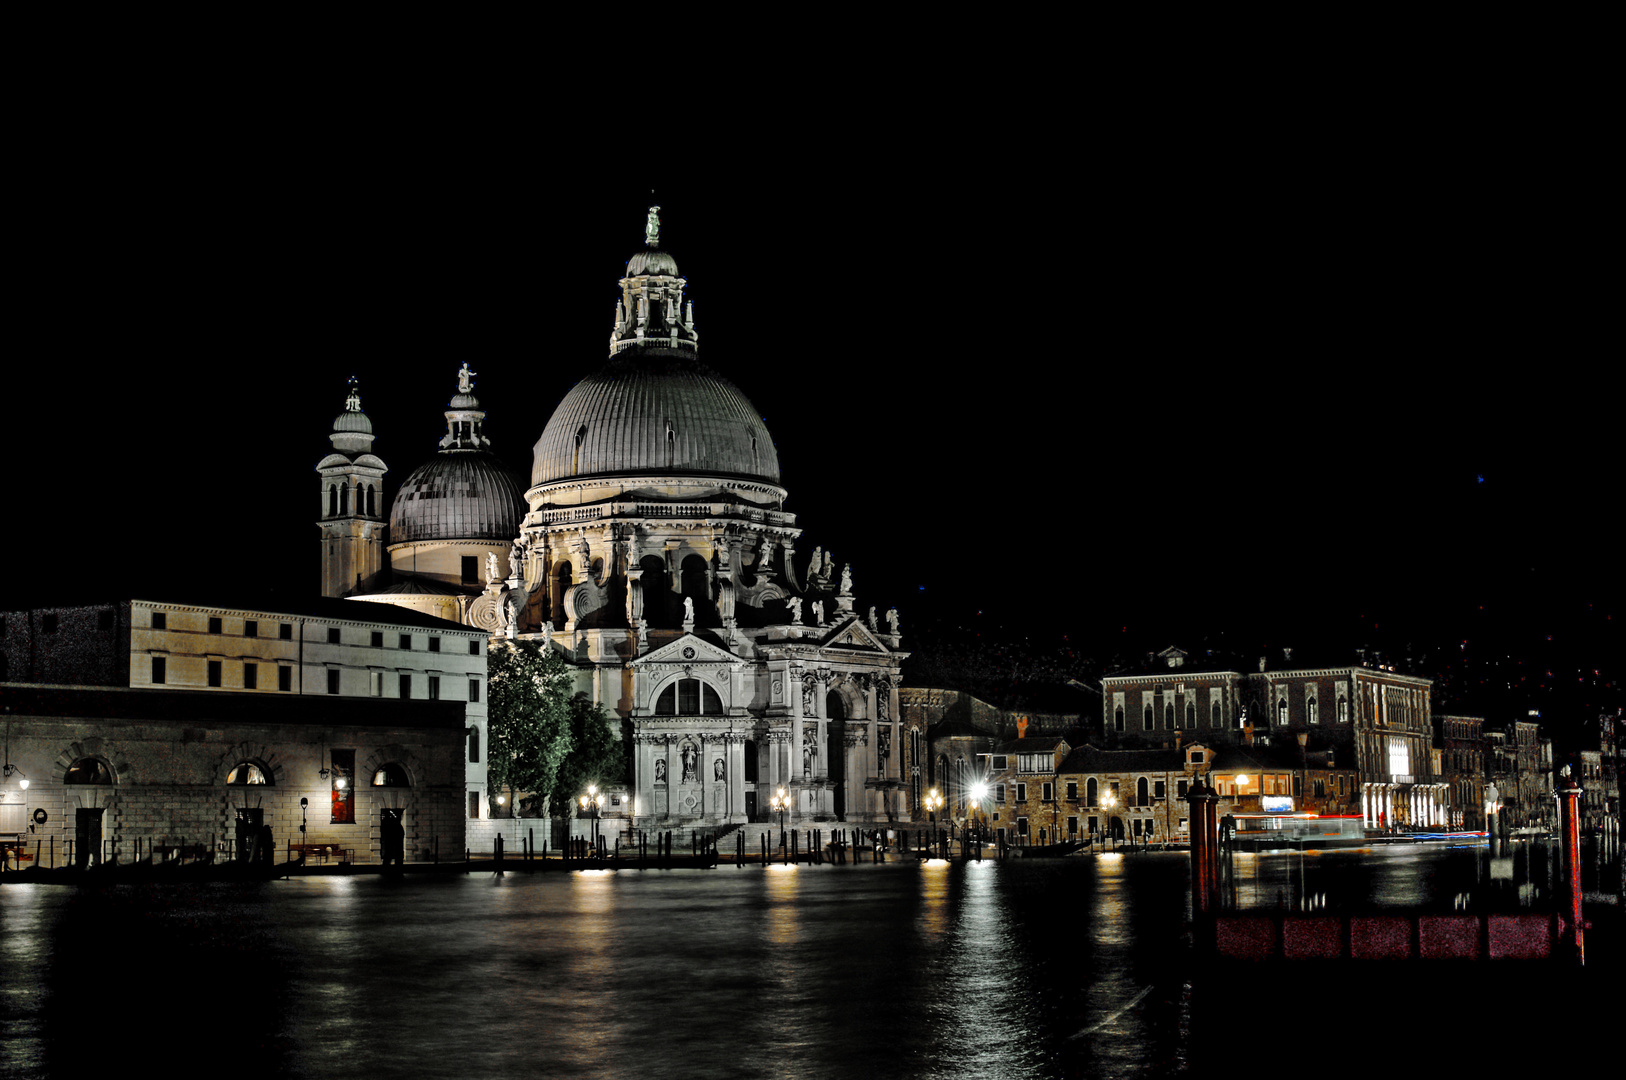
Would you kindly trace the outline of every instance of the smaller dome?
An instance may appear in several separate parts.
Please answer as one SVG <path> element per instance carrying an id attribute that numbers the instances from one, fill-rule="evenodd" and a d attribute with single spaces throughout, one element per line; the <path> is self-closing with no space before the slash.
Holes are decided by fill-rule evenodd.
<path id="1" fill-rule="evenodd" d="M 442 540 L 512 541 L 518 534 L 526 506 L 519 480 L 493 455 L 485 451 L 455 450 L 441 452 L 406 478 L 392 503 L 390 518 L 390 543 Z"/>
<path id="2" fill-rule="evenodd" d="M 449 403 L 449 408 L 460 410 L 478 410 L 481 406 L 475 394 L 464 392 L 459 392 L 454 395 Z"/>
<path id="3" fill-rule="evenodd" d="M 339 433 L 350 433 L 373 434 L 373 428 L 370 420 L 365 413 L 358 410 L 342 412 L 333 422 L 333 431 Z"/>
<path id="4" fill-rule="evenodd" d="M 626 277 L 649 275 L 679 276 L 679 271 L 674 258 L 667 252 L 658 249 L 636 252 L 627 263 Z"/>

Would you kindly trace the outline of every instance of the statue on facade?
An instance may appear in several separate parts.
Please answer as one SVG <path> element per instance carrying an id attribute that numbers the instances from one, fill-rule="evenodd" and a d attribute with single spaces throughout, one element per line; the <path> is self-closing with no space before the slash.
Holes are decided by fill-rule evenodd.
<path id="1" fill-rule="evenodd" d="M 879 632 L 879 626 L 877 620 L 877 607 L 871 606 L 868 611 L 867 626 L 874 631 Z"/>
<path id="2" fill-rule="evenodd" d="M 845 596 L 852 596 L 852 585 L 850 563 L 843 566 L 841 574 L 840 595 Z"/>
<path id="3" fill-rule="evenodd" d="M 543 644 L 544 649 L 551 649 L 554 629 L 551 619 L 544 622 L 542 626 Z"/>
<path id="4" fill-rule="evenodd" d="M 518 538 L 511 544 L 510 555 L 510 577 L 523 581 L 523 564 L 525 553 L 523 538 Z"/>
<path id="5" fill-rule="evenodd" d="M 714 760 L 714 778 L 717 782 L 725 780 L 726 770 L 725 763 L 723 758 L 719 757 Z"/>
<path id="6" fill-rule="evenodd" d="M 485 578 L 488 585 L 494 583 L 499 580 L 498 563 L 496 553 L 487 551 L 485 563 Z"/>
<path id="7" fill-rule="evenodd" d="M 665 783 L 667 779 L 667 764 L 664 758 L 660 758 L 655 760 L 655 766 L 654 781 L 657 783 Z"/>
<path id="8" fill-rule="evenodd" d="M 899 622 L 899 614 L 897 609 L 894 607 L 889 609 L 886 616 L 889 629 L 891 634 L 896 637 L 900 635 Z"/>
<path id="9" fill-rule="evenodd" d="M 472 378 L 477 374 L 469 369 L 467 361 L 464 361 L 458 372 L 458 388 L 460 393 L 467 394 L 471 392 L 473 388 Z"/>
<path id="10" fill-rule="evenodd" d="M 801 625 L 803 617 L 802 608 L 803 602 L 801 598 L 794 597 L 787 600 L 787 607 L 791 613 L 791 625 Z"/>
<path id="11" fill-rule="evenodd" d="M 816 546 L 810 560 L 808 569 L 807 578 L 809 582 L 822 576 L 822 546 Z"/>
<path id="12" fill-rule="evenodd" d="M 685 596 L 683 600 L 684 610 L 684 620 L 685 626 L 692 626 L 695 617 L 694 612 L 694 606 L 692 597 Z"/>
<path id="13" fill-rule="evenodd" d="M 660 225 L 658 214 L 660 206 L 653 206 L 649 208 L 646 224 L 646 245 L 653 247 L 658 245 Z"/>
<path id="14" fill-rule="evenodd" d="M 880 765 L 880 773 L 884 776 L 890 749 L 890 727 L 883 726 L 878 729 L 877 749 L 878 759 Z"/>
<path id="15" fill-rule="evenodd" d="M 685 744 L 682 749 L 681 754 L 683 769 L 682 781 L 686 783 L 696 782 L 697 776 L 697 752 L 691 744 Z"/>
<path id="16" fill-rule="evenodd" d="M 825 612 L 823 600 L 814 599 L 813 603 L 813 607 L 815 622 L 815 626 L 823 627 L 824 623 L 824 618 Z"/>

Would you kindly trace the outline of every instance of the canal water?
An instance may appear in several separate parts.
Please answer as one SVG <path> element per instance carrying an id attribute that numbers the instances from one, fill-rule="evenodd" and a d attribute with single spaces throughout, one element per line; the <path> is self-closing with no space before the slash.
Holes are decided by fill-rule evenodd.
<path id="1" fill-rule="evenodd" d="M 10 1078 L 94 1075 L 156 1063 L 170 1075 L 325 1077 L 1023 1077 L 1168 1075 L 1192 1065 L 1188 861 L 1181 853 L 1059 859 L 697 870 L 308 878 L 257 884 L 130 885 L 98 888 L 0 885 L 0 1074 Z M 1417 904 L 1448 910 L 1475 886 L 1473 853 L 1413 848 L 1384 852 L 1240 856 L 1234 874 L 1238 903 L 1249 906 Z"/>

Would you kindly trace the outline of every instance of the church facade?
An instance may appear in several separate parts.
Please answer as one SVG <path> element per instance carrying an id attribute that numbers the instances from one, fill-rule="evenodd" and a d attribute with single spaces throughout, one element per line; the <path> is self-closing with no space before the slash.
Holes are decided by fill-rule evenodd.
<path id="1" fill-rule="evenodd" d="M 897 612 L 860 608 L 850 568 L 817 548 L 804 558 L 795 549 L 803 531 L 785 503 L 776 448 L 759 414 L 738 387 L 698 361 L 698 333 L 676 262 L 659 244 L 659 218 L 651 210 L 643 249 L 630 258 L 620 284 L 607 360 L 566 394 L 535 443 L 528 489 L 511 491 L 487 450 L 466 364 L 439 455 L 402 486 L 384 531 L 366 516 L 370 446 L 361 446 L 358 404 L 335 422 L 334 451 L 318 470 L 351 493 L 324 491 L 324 584 L 358 580 L 352 598 L 424 608 L 499 636 L 537 640 L 574 666 L 578 688 L 631 726 L 634 741 L 627 813 L 642 827 L 717 826 L 771 818 L 770 801 L 782 791 L 795 820 L 880 822 L 910 819 L 913 802 L 899 748 L 900 631 Z M 389 574 L 366 577 L 388 555 Z"/>

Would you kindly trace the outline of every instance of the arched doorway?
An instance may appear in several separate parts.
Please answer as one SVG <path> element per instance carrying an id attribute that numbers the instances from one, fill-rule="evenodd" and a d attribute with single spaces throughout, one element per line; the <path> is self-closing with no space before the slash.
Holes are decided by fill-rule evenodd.
<path id="1" fill-rule="evenodd" d="M 831 690 L 826 699 L 827 733 L 826 759 L 828 764 L 828 777 L 832 794 L 833 811 L 837 820 L 845 821 L 845 741 L 846 711 L 845 702 L 838 692 Z"/>

